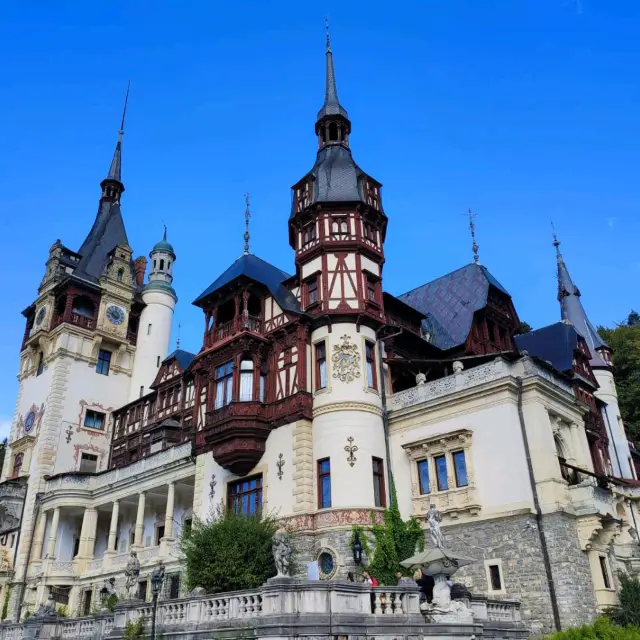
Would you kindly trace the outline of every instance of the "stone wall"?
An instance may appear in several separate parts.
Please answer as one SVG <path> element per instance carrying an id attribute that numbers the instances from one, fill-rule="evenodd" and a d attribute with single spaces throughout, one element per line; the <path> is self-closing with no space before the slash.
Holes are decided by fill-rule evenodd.
<path id="1" fill-rule="evenodd" d="M 554 618 L 538 529 L 534 515 L 523 514 L 507 518 L 443 527 L 446 546 L 479 561 L 455 573 L 455 579 L 465 583 L 474 594 L 486 593 L 493 598 L 517 599 L 522 603 L 522 617 L 535 635 L 554 631 Z M 574 519 L 567 514 L 557 513 L 544 516 L 543 520 L 561 621 L 562 628 L 590 622 L 596 614 L 596 604 L 592 578 L 587 557 L 580 548 Z M 502 595 L 490 593 L 485 560 L 500 559 L 505 591 Z"/>

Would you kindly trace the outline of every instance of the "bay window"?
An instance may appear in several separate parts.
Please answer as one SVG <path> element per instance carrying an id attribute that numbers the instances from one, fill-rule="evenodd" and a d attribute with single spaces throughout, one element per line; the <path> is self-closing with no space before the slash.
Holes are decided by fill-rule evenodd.
<path id="1" fill-rule="evenodd" d="M 216 368 L 214 381 L 215 389 L 214 395 L 215 399 L 215 409 L 218 409 L 230 403 L 232 398 L 232 387 L 233 363 L 230 361 Z"/>
<path id="2" fill-rule="evenodd" d="M 240 364 L 240 386 L 239 401 L 249 401 L 253 400 L 254 362 L 250 359 L 243 359 Z"/>

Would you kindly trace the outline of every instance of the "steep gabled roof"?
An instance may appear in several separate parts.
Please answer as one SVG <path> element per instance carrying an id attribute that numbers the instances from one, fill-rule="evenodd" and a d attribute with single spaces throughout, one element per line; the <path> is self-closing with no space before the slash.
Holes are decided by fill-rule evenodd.
<path id="1" fill-rule="evenodd" d="M 283 310 L 297 313 L 301 313 L 300 305 L 296 298 L 282 283 L 290 278 L 290 275 L 265 261 L 252 254 L 245 254 L 240 257 L 201 294 L 194 300 L 193 304 L 200 307 L 205 300 L 226 285 L 243 276 L 263 285 L 268 289 Z"/>
<path id="2" fill-rule="evenodd" d="M 173 352 L 163 360 L 163 364 L 168 362 L 175 358 L 182 370 L 186 370 L 194 359 L 195 358 L 195 354 L 189 352 L 181 349 L 177 349 Z"/>
<path id="3" fill-rule="evenodd" d="M 490 285 L 510 297 L 510 295 L 494 276 L 482 265 L 472 263 L 399 296 L 399 299 L 426 315 L 422 324 L 424 332 L 429 334 L 429 342 L 442 349 L 448 349 L 464 344 L 471 328 L 474 313 L 486 306 Z"/>

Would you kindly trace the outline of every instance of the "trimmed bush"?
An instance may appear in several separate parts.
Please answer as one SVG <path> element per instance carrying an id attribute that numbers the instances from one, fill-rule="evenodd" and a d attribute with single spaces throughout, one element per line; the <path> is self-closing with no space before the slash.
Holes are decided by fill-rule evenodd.
<path id="1" fill-rule="evenodd" d="M 640 627 L 622 627 L 615 625 L 608 617 L 601 617 L 593 624 L 558 632 L 548 637 L 548 640 L 640 640 Z"/>

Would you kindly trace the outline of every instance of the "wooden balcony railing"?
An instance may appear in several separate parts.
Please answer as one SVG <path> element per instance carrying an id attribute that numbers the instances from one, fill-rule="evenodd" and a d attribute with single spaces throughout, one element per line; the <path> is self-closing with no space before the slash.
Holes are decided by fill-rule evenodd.
<path id="1" fill-rule="evenodd" d="M 256 333 L 262 333 L 263 329 L 263 325 L 262 320 L 258 317 L 250 315 L 246 318 L 241 315 L 231 320 L 221 324 L 212 329 L 209 333 L 211 344 L 217 343 L 243 331 L 250 331 Z"/>

